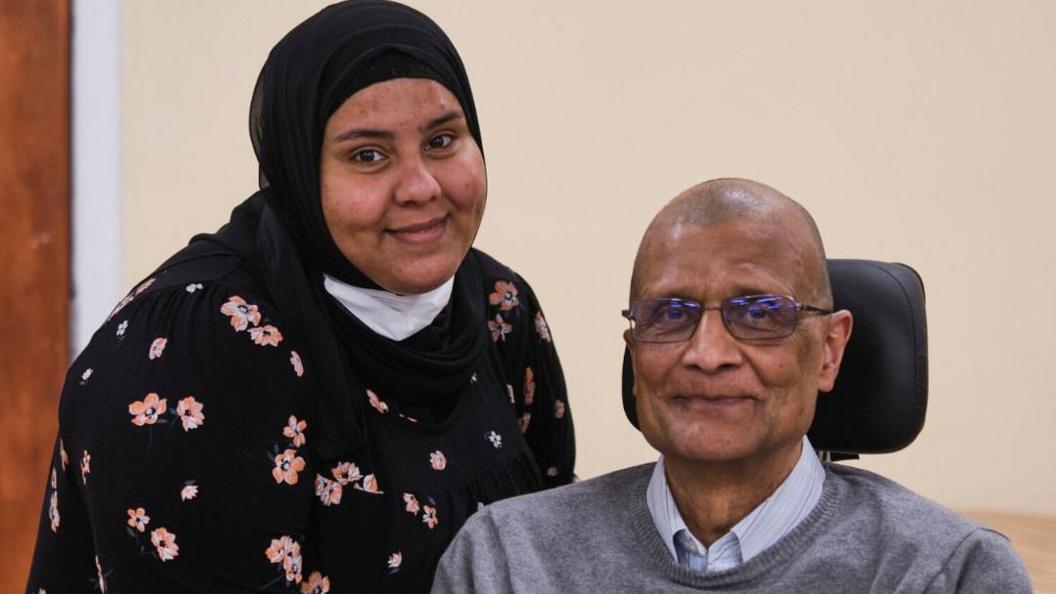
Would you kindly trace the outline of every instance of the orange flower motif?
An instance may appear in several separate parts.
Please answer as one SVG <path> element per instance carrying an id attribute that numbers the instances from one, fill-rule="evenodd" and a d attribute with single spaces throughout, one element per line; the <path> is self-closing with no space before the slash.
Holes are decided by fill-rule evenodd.
<path id="1" fill-rule="evenodd" d="M 559 419 L 563 418 L 566 412 L 566 404 L 561 400 L 559 399 L 554 401 L 554 413 L 555 417 Z"/>
<path id="2" fill-rule="evenodd" d="M 371 390 L 367 388 L 366 392 L 370 405 L 381 414 L 386 414 L 389 410 L 388 405 L 384 402 Z"/>
<path id="3" fill-rule="evenodd" d="M 271 346 L 276 347 L 283 340 L 283 336 L 279 330 L 274 326 L 270 325 L 252 328 L 248 331 L 254 343 L 261 346 Z"/>
<path id="4" fill-rule="evenodd" d="M 535 388 L 534 377 L 534 373 L 530 367 L 525 367 L 524 384 L 524 406 L 530 406 L 534 400 Z"/>
<path id="5" fill-rule="evenodd" d="M 447 460 L 445 455 L 439 449 L 437 451 L 430 453 L 430 465 L 434 470 L 441 471 L 445 469 L 447 464 Z"/>
<path id="6" fill-rule="evenodd" d="M 283 562 L 283 566 L 286 576 L 287 583 L 300 583 L 302 580 L 302 558 L 299 549 L 299 544 L 296 544 L 296 552 L 287 556 Z"/>
<path id="7" fill-rule="evenodd" d="M 343 487 L 341 483 L 333 480 L 328 479 L 320 475 L 316 475 L 315 493 L 324 506 L 339 505 L 343 494 Z"/>
<path id="8" fill-rule="evenodd" d="M 141 533 L 145 532 L 145 527 L 150 521 L 150 517 L 146 515 L 144 508 L 140 507 L 133 509 L 131 508 L 126 511 L 129 517 L 127 521 L 128 525 Z"/>
<path id="9" fill-rule="evenodd" d="M 506 335 L 512 333 L 512 326 L 504 321 L 501 314 L 497 314 L 493 320 L 488 320 L 488 325 L 493 342 L 497 342 L 500 339 L 504 341 Z"/>
<path id="10" fill-rule="evenodd" d="M 165 527 L 160 527 L 152 531 L 151 536 L 151 542 L 156 548 L 159 559 L 164 562 L 174 559 L 179 555 L 179 547 L 176 543 L 176 535 L 167 531 Z"/>
<path id="11" fill-rule="evenodd" d="M 264 552 L 271 563 L 276 564 L 281 563 L 286 575 L 287 582 L 293 582 L 300 583 L 302 579 L 301 570 L 301 558 L 300 545 L 289 536 L 283 536 L 279 539 L 273 539 L 270 547 Z"/>
<path id="12" fill-rule="evenodd" d="M 500 311 L 507 311 L 515 307 L 519 304 L 517 297 L 517 290 L 514 283 L 500 280 L 495 282 L 495 291 L 489 295 L 489 303 L 492 305 L 499 305 Z"/>
<path id="13" fill-rule="evenodd" d="M 431 506 L 425 505 L 423 507 L 422 522 L 429 526 L 430 529 L 434 529 L 438 523 L 437 510 Z"/>
<path id="14" fill-rule="evenodd" d="M 50 496 L 48 514 L 51 530 L 57 534 L 61 519 L 58 507 L 58 498 L 57 491 L 53 491 Z"/>
<path id="15" fill-rule="evenodd" d="M 137 426 L 150 425 L 155 424 L 161 414 L 165 413 L 167 409 L 167 399 L 159 398 L 157 393 L 151 392 L 146 395 L 143 401 L 135 401 L 129 405 L 128 410 L 133 417 L 130 421 Z"/>
<path id="16" fill-rule="evenodd" d="M 541 339 L 545 342 L 551 342 L 551 337 L 549 327 L 541 312 L 537 312 L 534 319 L 535 328 Z"/>
<path id="17" fill-rule="evenodd" d="M 298 473 L 303 470 L 305 466 L 305 462 L 303 458 L 297 455 L 296 449 L 287 449 L 282 453 L 277 455 L 274 460 L 275 464 L 272 473 L 276 483 L 286 483 L 290 485 L 295 485 L 298 481 Z"/>
<path id="18" fill-rule="evenodd" d="M 149 360 L 153 360 L 161 357 L 167 343 L 167 339 L 163 337 L 159 337 L 154 340 L 149 348 L 148 355 Z"/>
<path id="19" fill-rule="evenodd" d="M 52 467 L 50 477 L 50 485 L 52 489 L 57 489 L 57 471 Z"/>
<path id="20" fill-rule="evenodd" d="M 351 462 L 341 462 L 331 470 L 332 476 L 342 485 L 353 484 L 359 481 L 362 477 L 360 470 L 357 465 Z"/>
<path id="21" fill-rule="evenodd" d="M 374 474 L 369 474 L 363 477 L 361 484 L 358 484 L 353 488 L 374 494 L 382 494 L 383 492 L 379 489 L 376 478 Z"/>
<path id="22" fill-rule="evenodd" d="M 306 443 L 306 438 L 304 431 L 307 425 L 306 421 L 297 419 L 294 415 L 290 415 L 287 426 L 283 430 L 283 435 L 292 440 L 294 447 L 300 447 Z"/>
<path id="23" fill-rule="evenodd" d="M 419 512 L 420 508 L 419 503 L 415 496 L 410 493 L 403 493 L 403 499 L 405 503 L 405 508 L 408 513 L 415 515 Z"/>
<path id="24" fill-rule="evenodd" d="M 87 450 L 84 450 L 83 452 L 80 466 L 82 478 L 82 482 L 86 484 L 86 477 L 91 471 L 90 464 L 91 456 Z"/>
<path id="25" fill-rule="evenodd" d="M 297 377 L 302 377 L 304 372 L 303 364 L 300 355 L 295 351 L 291 351 L 290 361 L 293 368 Z"/>
<path id="26" fill-rule="evenodd" d="M 179 401 L 177 405 L 176 410 L 182 424 L 183 431 L 189 431 L 197 428 L 204 424 L 205 417 L 203 411 L 205 405 L 199 402 L 192 396 L 187 396 Z"/>
<path id="27" fill-rule="evenodd" d="M 227 302 L 222 305 L 220 311 L 225 315 L 230 317 L 230 323 L 233 329 L 237 332 L 246 330 L 251 323 L 254 327 L 260 323 L 261 317 L 257 305 L 248 304 L 242 297 L 236 295 L 229 298 Z"/>
<path id="28" fill-rule="evenodd" d="M 328 577 L 322 576 L 321 572 L 315 571 L 310 574 L 308 581 L 301 583 L 301 594 L 325 594 L 330 592 L 330 583 Z"/>

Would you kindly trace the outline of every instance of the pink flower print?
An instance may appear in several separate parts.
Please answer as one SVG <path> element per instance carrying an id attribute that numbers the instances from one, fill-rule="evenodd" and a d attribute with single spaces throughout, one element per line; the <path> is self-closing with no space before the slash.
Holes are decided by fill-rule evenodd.
<path id="1" fill-rule="evenodd" d="M 151 392 L 146 395 L 143 401 L 135 401 L 129 405 L 128 410 L 133 417 L 131 421 L 135 426 L 151 425 L 155 424 L 159 417 L 167 411 L 167 399 L 159 398 L 157 393 Z"/>
<path id="2" fill-rule="evenodd" d="M 159 337 L 154 340 L 149 348 L 148 357 L 151 360 L 157 359 L 161 357 L 167 343 L 167 339 L 163 337 Z"/>
<path id="3" fill-rule="evenodd" d="M 53 489 L 57 489 L 57 474 L 56 470 L 52 467 L 50 477 L 50 487 Z"/>
<path id="4" fill-rule="evenodd" d="M 193 293 L 204 288 L 202 283 L 191 283 L 185 286 L 186 292 L 194 294 Z"/>
<path id="5" fill-rule="evenodd" d="M 324 576 L 318 571 L 313 571 L 307 580 L 301 584 L 301 594 L 326 594 L 330 592 L 330 583 L 328 577 Z"/>
<path id="6" fill-rule="evenodd" d="M 360 470 L 357 465 L 351 462 L 341 462 L 331 470 L 332 476 L 342 485 L 353 484 L 359 481 L 362 477 Z"/>
<path id="7" fill-rule="evenodd" d="M 64 442 L 60 439 L 60 457 L 62 468 L 65 471 L 68 466 L 69 462 L 69 458 L 67 453 L 64 447 Z"/>
<path id="8" fill-rule="evenodd" d="M 500 340 L 505 340 L 505 336 L 512 331 L 512 326 L 504 321 L 501 314 L 497 314 L 493 320 L 488 320 L 488 325 L 493 342 L 496 342 Z"/>
<path id="9" fill-rule="evenodd" d="M 305 466 L 305 462 L 303 458 L 297 455 L 296 449 L 287 449 L 282 453 L 275 456 L 275 466 L 272 471 L 273 477 L 277 483 L 285 483 L 291 485 L 297 484 L 299 472 L 303 470 Z"/>
<path id="10" fill-rule="evenodd" d="M 324 506 L 336 505 L 340 503 L 343 493 L 343 487 L 341 483 L 333 480 L 328 479 L 320 475 L 316 475 L 315 493 Z"/>
<path id="11" fill-rule="evenodd" d="M 295 351 L 291 351 L 291 355 L 290 360 L 292 366 L 297 377 L 302 377 L 304 373 L 303 363 L 299 354 Z"/>
<path id="12" fill-rule="evenodd" d="M 199 402 L 192 396 L 187 396 L 179 401 L 176 408 L 176 411 L 182 424 L 182 427 L 185 432 L 199 427 L 204 424 L 205 417 L 203 411 L 205 405 Z"/>
<path id="13" fill-rule="evenodd" d="M 381 414 L 386 414 L 389 410 L 388 405 L 384 402 L 371 390 L 367 388 L 366 392 L 370 405 Z"/>
<path id="14" fill-rule="evenodd" d="M 378 486 L 377 480 L 374 474 L 369 474 L 364 476 L 361 483 L 354 486 L 353 488 L 374 494 L 381 494 L 383 493 Z"/>
<path id="15" fill-rule="evenodd" d="M 179 548 L 176 542 L 176 535 L 167 531 L 165 527 L 160 527 L 152 531 L 151 536 L 151 543 L 155 546 L 159 559 L 164 562 L 175 559 L 179 553 Z"/>
<path id="16" fill-rule="evenodd" d="M 260 323 L 261 317 L 257 305 L 248 304 L 242 297 L 236 295 L 229 298 L 227 302 L 222 305 L 220 311 L 225 315 L 230 317 L 230 323 L 232 327 L 237 333 L 246 330 L 251 323 L 254 327 Z"/>
<path id="17" fill-rule="evenodd" d="M 91 456 L 87 450 L 84 450 L 83 452 L 80 466 L 82 479 L 82 483 L 86 483 L 86 479 L 87 475 L 91 472 L 90 464 Z"/>
<path id="18" fill-rule="evenodd" d="M 194 499 L 198 496 L 199 487 L 195 484 L 193 482 L 189 482 L 182 488 L 180 493 L 180 497 L 182 501 L 189 501 Z"/>
<path id="19" fill-rule="evenodd" d="M 306 443 L 306 437 L 304 433 L 307 425 L 306 421 L 297 419 L 294 415 L 290 415 L 287 426 L 283 430 L 283 435 L 292 440 L 294 447 L 300 447 Z"/>
<path id="20" fill-rule="evenodd" d="M 260 346 L 271 346 L 276 347 L 283 340 L 283 336 L 279 330 L 274 326 L 270 325 L 252 328 L 248 331 L 254 343 Z"/>
<path id="21" fill-rule="evenodd" d="M 301 582 L 301 558 L 300 545 L 289 536 L 284 535 L 279 539 L 272 539 L 270 548 L 266 549 L 265 554 L 272 564 L 281 564 L 286 574 L 286 578 L 287 582 Z"/>
<path id="22" fill-rule="evenodd" d="M 133 295 L 136 296 L 148 289 L 155 282 L 156 278 L 150 278 L 145 281 L 138 286 L 134 291 Z"/>
<path id="23" fill-rule="evenodd" d="M 121 322 L 118 326 L 115 333 L 118 338 L 123 337 L 127 329 L 129 323 L 127 319 Z"/>
<path id="24" fill-rule="evenodd" d="M 439 449 L 437 451 L 430 453 L 430 465 L 434 470 L 441 471 L 445 469 L 447 464 L 447 460 L 445 455 Z"/>
<path id="25" fill-rule="evenodd" d="M 531 417 L 531 413 L 525 412 L 519 420 L 519 425 L 521 433 L 525 433 L 528 429 Z"/>
<path id="26" fill-rule="evenodd" d="M 413 494 L 409 493 L 403 493 L 403 500 L 405 503 L 405 510 L 413 515 L 415 515 L 419 512 L 420 508 L 419 503 L 417 499 Z"/>
<path id="27" fill-rule="evenodd" d="M 422 522 L 426 524 L 430 529 L 434 529 L 438 523 L 437 511 L 434 507 L 427 505 L 423 506 Z"/>
<path id="28" fill-rule="evenodd" d="M 536 331 L 544 342 L 551 342 L 551 337 L 549 327 L 547 322 L 541 312 L 537 312 L 534 319 L 534 325 Z"/>
<path id="29" fill-rule="evenodd" d="M 493 430 L 485 437 L 490 441 L 494 448 L 498 449 L 502 447 L 502 437 L 498 433 Z"/>
<path id="30" fill-rule="evenodd" d="M 387 567 L 392 571 L 389 573 L 395 573 L 399 568 L 402 563 L 402 552 L 397 551 L 389 556 L 387 560 Z"/>
<path id="31" fill-rule="evenodd" d="M 530 406 L 534 400 L 535 388 L 534 373 L 530 367 L 525 367 L 524 384 L 524 406 Z"/>
<path id="32" fill-rule="evenodd" d="M 146 515 L 144 508 L 141 507 L 133 509 L 131 508 L 126 511 L 129 517 L 127 524 L 141 533 L 144 533 L 146 525 L 150 523 L 150 517 Z"/>
<path id="33" fill-rule="evenodd" d="M 517 297 L 517 290 L 514 284 L 510 282 L 500 280 L 495 282 L 495 291 L 489 295 L 489 303 L 492 305 L 498 305 L 501 311 L 507 311 L 515 307 L 519 304 Z"/>
<path id="34" fill-rule="evenodd" d="M 566 405 L 562 400 L 558 399 L 554 403 L 554 412 L 555 418 L 559 419 L 563 418 L 566 412 Z"/>
<path id="35" fill-rule="evenodd" d="M 48 515 L 50 523 L 50 527 L 53 532 L 57 533 L 59 528 L 61 519 L 58 507 L 58 496 L 57 491 L 52 491 L 49 500 L 49 504 Z"/>
<path id="36" fill-rule="evenodd" d="M 556 477 L 558 474 L 558 468 L 555 466 L 550 466 L 546 471 L 546 475 L 550 477 Z"/>

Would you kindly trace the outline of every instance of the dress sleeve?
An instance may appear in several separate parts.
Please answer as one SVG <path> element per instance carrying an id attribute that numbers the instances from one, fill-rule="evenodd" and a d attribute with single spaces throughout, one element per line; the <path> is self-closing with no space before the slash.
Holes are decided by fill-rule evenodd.
<path id="1" fill-rule="evenodd" d="M 254 294 L 216 282 L 154 289 L 142 286 L 123 301 L 69 369 L 60 404 L 59 429 L 27 591 L 65 592 L 276 591 L 298 591 L 309 552 L 300 545 L 305 542 L 314 474 L 306 445 L 312 434 L 297 405 L 299 394 L 306 390 L 303 362 L 268 304 Z"/>
<path id="2" fill-rule="evenodd" d="M 532 289 L 523 278 L 514 274 L 512 279 L 494 279 L 489 297 L 489 330 L 502 358 L 524 437 L 534 454 L 545 483 L 549 487 L 566 484 L 572 481 L 574 475 L 575 453 L 574 429 L 564 377 L 550 328 L 543 311 Z"/>

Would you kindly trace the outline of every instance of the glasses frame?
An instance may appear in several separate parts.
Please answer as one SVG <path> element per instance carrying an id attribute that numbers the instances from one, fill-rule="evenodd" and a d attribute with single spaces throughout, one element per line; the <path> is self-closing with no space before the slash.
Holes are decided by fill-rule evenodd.
<path id="1" fill-rule="evenodd" d="M 736 340 L 747 342 L 755 342 L 782 339 L 792 335 L 798 327 L 801 316 L 805 314 L 830 315 L 834 311 L 812 305 L 800 303 L 791 295 L 771 294 L 756 294 L 731 297 L 717 306 L 708 307 L 694 299 L 668 298 L 640 300 L 631 303 L 630 308 L 621 311 L 621 315 L 629 321 L 632 335 L 636 341 L 645 343 L 664 344 L 678 343 L 690 340 L 695 333 L 707 311 L 719 311 L 725 330 Z M 770 298 L 786 300 L 794 304 L 796 316 L 787 333 L 756 337 L 742 337 L 737 334 L 727 308 L 732 308 L 737 300 L 756 299 L 763 299 Z M 693 310 L 699 311 L 699 316 L 687 336 L 668 340 L 658 340 L 654 338 L 642 338 L 637 330 L 642 327 L 634 316 L 634 311 L 641 303 L 660 302 L 675 303 Z"/>

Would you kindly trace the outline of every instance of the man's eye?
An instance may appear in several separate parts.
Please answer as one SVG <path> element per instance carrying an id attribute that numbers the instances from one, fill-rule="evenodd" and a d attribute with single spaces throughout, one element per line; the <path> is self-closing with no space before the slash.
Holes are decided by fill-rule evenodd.
<path id="1" fill-rule="evenodd" d="M 454 135 L 447 133 L 440 134 L 430 139 L 427 144 L 429 149 L 441 149 L 450 146 L 454 140 Z"/>
<path id="2" fill-rule="evenodd" d="M 679 321 L 685 318 L 686 313 L 684 308 L 682 306 L 674 305 L 670 305 L 661 309 L 659 317 L 661 320 L 670 321 Z"/>
<path id="3" fill-rule="evenodd" d="M 377 149 L 364 149 L 353 154 L 352 159 L 357 162 L 362 163 L 375 163 L 383 160 L 383 156 Z"/>

